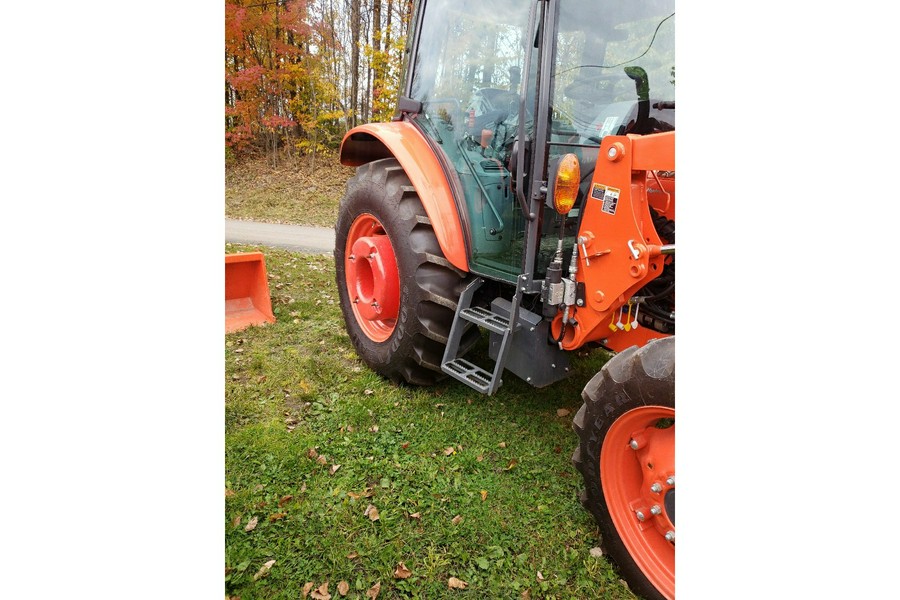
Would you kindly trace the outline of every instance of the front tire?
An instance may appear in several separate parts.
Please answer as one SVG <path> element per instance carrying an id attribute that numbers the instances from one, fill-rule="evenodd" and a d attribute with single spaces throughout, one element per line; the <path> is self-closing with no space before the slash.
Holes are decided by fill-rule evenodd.
<path id="1" fill-rule="evenodd" d="M 361 166 L 354 177 L 348 181 L 346 193 L 341 202 L 336 229 L 335 262 L 340 304 L 350 338 L 358 354 L 369 367 L 393 381 L 428 386 L 443 377 L 440 366 L 459 296 L 469 281 L 468 274 L 456 268 L 444 257 L 430 221 L 415 190 L 396 159 L 384 159 Z M 478 341 L 478 328 L 469 328 L 464 335 L 460 347 L 460 356 Z"/>
<path id="2" fill-rule="evenodd" d="M 674 337 L 651 341 L 642 348 L 632 347 L 614 356 L 586 386 L 582 394 L 584 403 L 573 420 L 573 427 L 579 438 L 579 446 L 571 459 L 584 478 L 585 488 L 579 500 L 597 521 L 605 551 L 618 566 L 621 574 L 633 591 L 648 599 L 673 599 L 675 595 L 675 482 Z"/>

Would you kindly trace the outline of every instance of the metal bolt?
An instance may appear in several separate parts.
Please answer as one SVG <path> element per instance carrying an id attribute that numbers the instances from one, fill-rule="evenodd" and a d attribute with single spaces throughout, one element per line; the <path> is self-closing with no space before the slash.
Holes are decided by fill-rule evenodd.
<path id="1" fill-rule="evenodd" d="M 671 530 L 665 534 L 665 539 L 670 542 L 674 542 L 675 540 L 675 531 Z"/>
<path id="2" fill-rule="evenodd" d="M 354 256 L 356 255 L 352 254 L 349 256 L 349 260 L 352 261 L 354 261 L 356 257 Z"/>
<path id="3" fill-rule="evenodd" d="M 669 477 L 666 480 L 666 484 L 670 486 L 674 486 L 675 484 L 675 479 L 674 475 Z"/>
<path id="4" fill-rule="evenodd" d="M 530 332 L 532 332 L 536 329 L 533 327 L 532 327 L 530 328 Z"/>
<path id="5" fill-rule="evenodd" d="M 629 447 L 630 445 L 631 449 L 636 450 L 639 448 L 639 445 L 637 441 L 633 439 L 631 439 L 629 443 Z"/>
<path id="6" fill-rule="evenodd" d="M 584 305 L 584 301 L 582 299 L 578 299 L 576 302 L 577 306 L 579 306 L 579 307 Z"/>
<path id="7" fill-rule="evenodd" d="M 553 364 L 552 362 L 551 367 L 555 369 L 556 368 L 556 364 L 554 362 Z"/>
<path id="8" fill-rule="evenodd" d="M 650 488 L 652 492 L 657 494 L 661 492 L 662 491 L 662 487 L 658 482 L 653 484 L 652 484 Z"/>
<path id="9" fill-rule="evenodd" d="M 653 505 L 650 510 L 651 514 L 656 515 L 658 515 L 662 513 L 661 509 L 659 505 Z"/>
<path id="10" fill-rule="evenodd" d="M 639 510 L 637 511 L 636 512 L 636 516 L 638 520 L 642 522 L 645 521 L 645 516 L 643 512 Z"/>
<path id="11" fill-rule="evenodd" d="M 522 287 L 520 288 L 522 292 L 525 292 L 526 290 L 526 288 L 524 287 Z"/>
<path id="12" fill-rule="evenodd" d="M 532 377 L 531 379 L 531 377 L 527 377 L 526 382 L 531 382 Z"/>
<path id="13" fill-rule="evenodd" d="M 354 297 L 353 303 L 355 304 L 359 303 L 359 299 L 357 296 L 355 299 Z"/>

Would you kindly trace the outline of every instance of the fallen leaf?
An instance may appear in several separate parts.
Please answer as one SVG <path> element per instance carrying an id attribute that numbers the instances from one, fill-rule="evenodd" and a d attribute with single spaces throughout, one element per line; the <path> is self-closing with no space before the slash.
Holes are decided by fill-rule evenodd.
<path id="1" fill-rule="evenodd" d="M 447 404 L 439 403 L 437 404 L 435 404 L 434 407 L 440 409 L 440 408 L 444 408 L 446 405 Z"/>
<path id="2" fill-rule="evenodd" d="M 510 470 L 515 467 L 518 463 L 519 462 L 515 459 L 512 459 L 509 463 L 505 470 Z"/>
<path id="3" fill-rule="evenodd" d="M 590 552 L 589 552 L 592 557 L 598 557 L 598 558 L 603 556 L 603 552 L 601 548 L 599 547 L 595 547 L 590 549 Z"/>
<path id="4" fill-rule="evenodd" d="M 370 588 L 366 593 L 365 596 L 374 600 L 379 595 L 381 586 L 380 582 L 378 582 Z"/>
<path id="5" fill-rule="evenodd" d="M 482 500 L 483 501 L 485 501 L 487 497 L 488 493 L 486 490 L 481 490 L 480 492 Z"/>
<path id="6" fill-rule="evenodd" d="M 352 552 L 346 555 L 347 560 L 348 559 L 353 559 L 358 557 L 358 553 L 356 552 Z"/>
<path id="7" fill-rule="evenodd" d="M 456 452 L 455 448 L 451 447 L 447 447 L 443 452 L 446 456 L 448 456 L 455 453 Z"/>
<path id="8" fill-rule="evenodd" d="M 235 516 L 232 522 L 233 527 L 235 527 L 239 526 L 242 518 L 242 515 L 239 515 Z"/>
<path id="9" fill-rule="evenodd" d="M 351 498 L 355 500 L 358 500 L 363 495 L 352 492 L 347 492 L 346 495 Z"/>
<path id="10" fill-rule="evenodd" d="M 308 458 L 312 459 L 316 459 L 318 456 L 318 454 L 315 448 L 310 448 L 307 454 Z"/>
<path id="11" fill-rule="evenodd" d="M 314 600 L 330 600 L 331 596 L 328 592 L 328 582 L 324 582 L 318 589 L 312 591 L 310 597 Z"/>
<path id="12" fill-rule="evenodd" d="M 455 525 L 459 524 L 463 519 L 464 518 L 460 515 L 457 515 L 452 519 L 452 523 Z"/>
<path id="13" fill-rule="evenodd" d="M 477 456 L 476 459 L 477 462 L 482 462 L 484 458 L 483 454 L 481 454 Z"/>
<path id="14" fill-rule="evenodd" d="M 347 581 L 342 581 L 338 583 L 337 588 L 338 593 L 342 596 L 346 596 L 349 590 L 349 585 Z"/>
<path id="15" fill-rule="evenodd" d="M 455 577 L 450 577 L 448 581 L 448 587 L 451 589 L 466 589 L 468 583 L 459 579 Z"/>
<path id="16" fill-rule="evenodd" d="M 254 487 L 254 491 L 257 492 L 261 491 L 264 489 L 264 485 L 263 484 L 259 484 Z"/>
<path id="17" fill-rule="evenodd" d="M 501 448 L 506 448 L 506 444 L 505 442 L 501 442 L 497 445 Z"/>
<path id="18" fill-rule="evenodd" d="M 369 432 L 377 433 L 379 431 L 379 427 L 377 425 L 373 425 L 373 426 L 369 428 Z"/>
<path id="19" fill-rule="evenodd" d="M 254 576 L 254 580 L 257 580 L 268 575 L 269 571 L 276 561 L 274 559 L 265 563 Z"/>
<path id="20" fill-rule="evenodd" d="M 331 466 L 330 470 L 330 474 L 332 474 L 332 475 L 339 469 L 341 465 L 337 464 L 335 464 Z"/>
<path id="21" fill-rule="evenodd" d="M 235 493 L 233 490 L 226 488 L 225 491 L 225 497 L 231 497 L 235 495 Z"/>
<path id="22" fill-rule="evenodd" d="M 245 527 L 245 531 L 248 532 L 252 531 L 257 525 L 258 521 L 258 517 L 254 516 L 248 523 Z"/>
<path id="23" fill-rule="evenodd" d="M 348 434 L 349 433 L 354 431 L 354 427 L 352 425 L 348 425 L 346 430 L 347 430 Z"/>
<path id="24" fill-rule="evenodd" d="M 556 411 L 558 417 L 564 417 L 570 414 L 571 410 L 561 408 Z"/>
<path id="25" fill-rule="evenodd" d="M 527 589 L 522 592 L 521 596 L 521 600 L 530 600 L 531 598 L 530 590 L 528 589 Z"/>
<path id="26" fill-rule="evenodd" d="M 420 519 L 420 515 L 421 516 L 419 512 L 417 512 L 409 515 L 410 518 L 413 519 Z"/>
<path id="27" fill-rule="evenodd" d="M 280 512 L 279 513 L 275 513 L 269 516 L 269 520 L 270 522 L 274 522 L 282 519 L 286 517 L 287 515 L 286 513 Z"/>
<path id="28" fill-rule="evenodd" d="M 380 516 L 377 508 L 373 505 L 369 504 L 364 513 L 364 516 L 368 516 L 371 521 L 379 520 Z"/>
<path id="29" fill-rule="evenodd" d="M 365 395 L 370 395 L 374 394 L 374 390 L 370 389 L 365 389 L 364 392 Z"/>
<path id="30" fill-rule="evenodd" d="M 277 506 L 281 507 L 292 499 L 294 497 L 291 495 L 284 495 L 279 501 Z"/>
<path id="31" fill-rule="evenodd" d="M 316 461 L 318 464 L 323 465 L 327 464 L 327 459 L 323 456 L 321 455 L 320 454 L 316 460 Z"/>
<path id="32" fill-rule="evenodd" d="M 305 482 L 304 482 L 301 487 L 300 491 L 301 493 L 305 493 L 307 491 L 307 487 Z"/>
<path id="33" fill-rule="evenodd" d="M 402 449 L 407 449 L 409 446 L 410 445 L 409 442 L 404 442 L 401 446 Z"/>
<path id="34" fill-rule="evenodd" d="M 537 580 L 540 581 L 544 581 L 545 579 L 541 572 L 539 571 L 537 571 Z"/>
<path id="35" fill-rule="evenodd" d="M 406 579 L 410 577 L 412 573 L 405 565 L 401 560 L 394 572 L 394 577 L 401 579 Z"/>

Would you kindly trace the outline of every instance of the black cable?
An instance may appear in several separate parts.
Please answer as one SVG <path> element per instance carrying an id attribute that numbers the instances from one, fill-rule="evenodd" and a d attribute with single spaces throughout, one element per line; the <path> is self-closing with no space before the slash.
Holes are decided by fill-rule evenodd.
<path id="1" fill-rule="evenodd" d="M 612 65 L 579 65 L 563 71 L 554 74 L 555 77 L 570 71 L 581 68 L 615 68 L 629 63 L 639 59 L 648 53 L 654 42 L 660 28 L 664 22 L 673 17 L 675 14 L 674 12 L 663 19 L 657 26 L 646 50 L 640 55 L 626 61 Z"/>

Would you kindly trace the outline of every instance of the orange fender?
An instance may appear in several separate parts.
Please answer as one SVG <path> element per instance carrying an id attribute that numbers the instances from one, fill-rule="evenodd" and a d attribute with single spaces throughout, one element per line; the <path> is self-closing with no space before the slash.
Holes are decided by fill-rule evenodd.
<path id="1" fill-rule="evenodd" d="M 354 128 L 345 135 L 340 148 L 340 163 L 346 166 L 360 166 L 375 160 L 394 157 L 405 171 L 421 200 L 445 257 L 453 266 L 465 272 L 469 271 L 464 232 L 449 183 L 438 159 L 422 133 L 410 123 L 400 121 L 387 123 L 373 123 Z"/>

